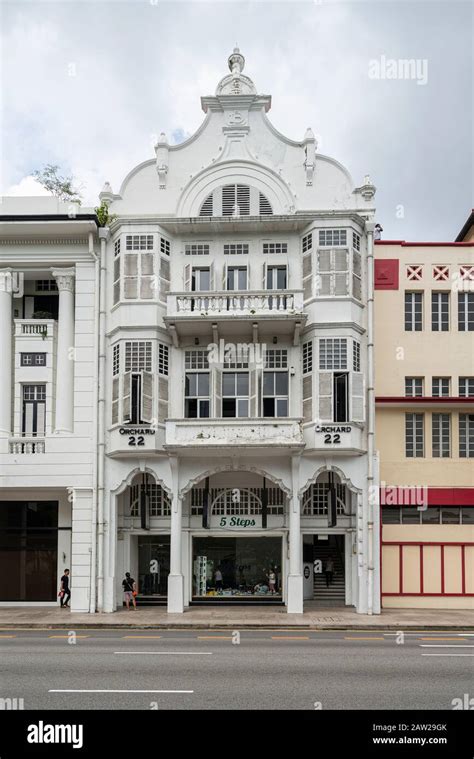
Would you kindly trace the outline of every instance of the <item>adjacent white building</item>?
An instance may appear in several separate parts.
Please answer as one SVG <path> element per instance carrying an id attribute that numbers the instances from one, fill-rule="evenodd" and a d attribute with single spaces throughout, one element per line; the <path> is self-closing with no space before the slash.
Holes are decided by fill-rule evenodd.
<path id="1" fill-rule="evenodd" d="M 116 218 L 103 230 L 86 210 L 45 209 L 43 216 L 2 206 L 0 254 L 5 283 L 1 293 L 2 386 L 12 388 L 0 398 L 1 493 L 0 512 L 0 567 L 20 577 L 11 602 L 54 602 L 59 572 L 70 564 L 73 611 L 114 611 L 122 604 L 122 580 L 126 570 L 137 580 L 141 603 L 167 603 L 169 612 L 181 612 L 191 603 L 285 603 L 289 612 L 302 612 L 304 598 L 355 606 L 360 613 L 379 613 L 378 465 L 374 445 L 373 353 L 373 186 L 368 178 L 357 188 L 343 165 L 319 153 L 311 128 L 299 143 L 279 134 L 267 117 L 272 97 L 260 94 L 244 72 L 244 57 L 236 48 L 229 58 L 230 73 L 219 82 L 215 95 L 200 98 L 205 120 L 192 138 L 172 146 L 162 133 L 153 157 L 131 170 L 117 194 L 107 183 L 101 195 Z M 32 513 L 43 516 L 50 543 L 35 549 Z M 320 570 L 330 556 L 335 573 L 328 587 Z M 34 586 L 34 578 L 49 572 L 51 591 Z"/>

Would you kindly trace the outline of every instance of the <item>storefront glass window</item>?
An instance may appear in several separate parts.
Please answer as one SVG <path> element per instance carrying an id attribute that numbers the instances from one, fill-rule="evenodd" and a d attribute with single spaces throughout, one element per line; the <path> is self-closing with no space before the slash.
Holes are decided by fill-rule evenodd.
<path id="1" fill-rule="evenodd" d="M 252 537 L 224 538 L 193 538 L 193 597 L 200 597 L 226 599 L 238 597 L 266 598 L 281 597 L 282 589 L 282 574 L 281 570 L 282 542 L 281 538 Z"/>

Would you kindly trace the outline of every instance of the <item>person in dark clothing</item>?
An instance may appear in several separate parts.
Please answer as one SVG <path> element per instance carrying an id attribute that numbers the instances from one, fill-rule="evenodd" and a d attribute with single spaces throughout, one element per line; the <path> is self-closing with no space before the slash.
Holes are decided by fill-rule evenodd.
<path id="1" fill-rule="evenodd" d="M 60 604 L 61 608 L 69 608 L 69 602 L 71 595 L 69 587 L 69 569 L 65 569 L 62 578 L 61 576 L 60 595 Z"/>
<path id="2" fill-rule="evenodd" d="M 125 572 L 125 578 L 122 582 L 123 589 L 124 593 L 124 599 L 126 604 L 126 608 L 130 611 L 130 601 L 132 601 L 135 612 L 137 610 L 136 599 L 136 593 L 137 595 L 135 580 L 131 576 L 129 572 Z"/>
<path id="3" fill-rule="evenodd" d="M 334 562 L 332 556 L 329 556 L 326 561 L 325 566 L 326 586 L 328 589 L 333 580 L 334 572 Z"/>

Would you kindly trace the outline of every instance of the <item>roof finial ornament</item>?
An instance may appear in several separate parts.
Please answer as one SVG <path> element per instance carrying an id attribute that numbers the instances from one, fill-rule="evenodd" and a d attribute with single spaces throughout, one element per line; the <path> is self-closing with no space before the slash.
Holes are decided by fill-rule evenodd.
<path id="1" fill-rule="evenodd" d="M 239 78 L 245 64 L 245 60 L 244 56 L 240 52 L 237 44 L 232 53 L 228 59 L 228 65 L 231 72 L 234 78 Z"/>

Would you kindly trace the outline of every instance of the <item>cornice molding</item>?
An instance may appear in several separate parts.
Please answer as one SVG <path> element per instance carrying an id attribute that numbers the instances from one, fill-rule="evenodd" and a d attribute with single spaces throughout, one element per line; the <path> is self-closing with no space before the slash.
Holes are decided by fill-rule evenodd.
<path id="1" fill-rule="evenodd" d="M 0 238 L 0 245 L 83 245 L 88 246 L 88 242 L 87 238 Z"/>

